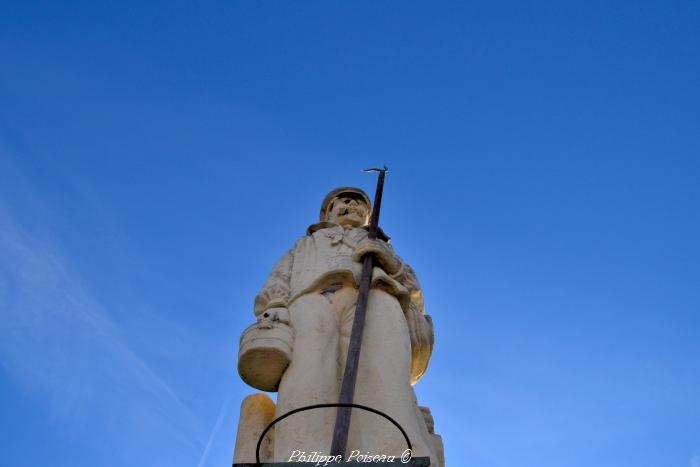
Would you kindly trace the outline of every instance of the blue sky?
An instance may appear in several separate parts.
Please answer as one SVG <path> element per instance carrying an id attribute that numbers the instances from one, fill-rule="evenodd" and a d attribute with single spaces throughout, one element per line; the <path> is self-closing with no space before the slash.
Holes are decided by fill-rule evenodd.
<path id="1" fill-rule="evenodd" d="M 241 398 L 254 391 L 239 380 L 235 368 L 239 334 L 252 320 L 252 300 L 274 263 L 316 218 L 321 198 L 336 185 L 359 185 L 372 193 L 375 179 L 358 169 L 384 163 L 390 165 L 381 220 L 398 253 L 417 270 L 438 337 L 431 366 L 417 387 L 420 403 L 431 406 L 450 466 L 497 467 L 700 467 L 700 32 L 700 6 L 694 1 L 628 2 L 213 2 L 205 5 L 188 2 L 4 2 L 0 22 L 0 390 L 3 465 L 204 467 L 230 464 Z"/>

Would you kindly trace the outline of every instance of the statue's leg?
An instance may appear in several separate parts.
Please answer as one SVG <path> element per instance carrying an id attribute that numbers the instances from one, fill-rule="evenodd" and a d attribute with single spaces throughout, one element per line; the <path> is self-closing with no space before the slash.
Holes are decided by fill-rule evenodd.
<path id="1" fill-rule="evenodd" d="M 298 298 L 289 307 L 291 325 L 295 332 L 291 363 L 282 378 L 278 392 L 276 417 L 305 405 L 337 402 L 338 392 L 338 321 L 337 314 L 330 311 L 328 298 L 320 293 L 309 293 Z M 314 451 L 328 453 L 330 448 L 335 414 L 335 409 L 324 408 L 306 411 L 293 415 L 277 424 L 275 431 L 275 461 L 279 462 L 288 461 L 293 451 L 304 451 L 308 454 Z"/>
<path id="2" fill-rule="evenodd" d="M 398 301 L 393 295 L 378 289 L 370 289 L 355 397 L 357 403 L 375 408 L 387 414 L 399 423 L 406 432 L 413 446 L 413 456 L 430 456 L 434 462 L 436 458 L 426 425 L 417 406 L 413 389 L 410 385 L 410 370 L 411 348 L 409 333 L 403 311 Z M 395 455 L 400 454 L 406 449 L 406 443 L 400 431 L 388 421 L 376 415 L 358 410 L 353 410 L 348 450 L 357 449 L 364 453 Z"/>

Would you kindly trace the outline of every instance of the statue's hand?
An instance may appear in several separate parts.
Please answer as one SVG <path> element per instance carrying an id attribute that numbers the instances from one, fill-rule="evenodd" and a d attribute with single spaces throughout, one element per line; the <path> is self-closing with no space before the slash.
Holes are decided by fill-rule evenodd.
<path id="1" fill-rule="evenodd" d="M 354 253 L 353 260 L 360 262 L 366 254 L 373 254 L 382 268 L 389 274 L 394 274 L 399 271 L 401 265 L 400 261 L 388 244 L 380 240 L 366 239 L 360 242 Z"/>
<path id="2" fill-rule="evenodd" d="M 263 329 L 271 329 L 275 323 L 280 322 L 285 324 L 289 324 L 289 313 L 287 308 L 281 307 L 275 307 L 267 310 L 261 314 L 257 318 L 257 322 L 258 328 Z"/>

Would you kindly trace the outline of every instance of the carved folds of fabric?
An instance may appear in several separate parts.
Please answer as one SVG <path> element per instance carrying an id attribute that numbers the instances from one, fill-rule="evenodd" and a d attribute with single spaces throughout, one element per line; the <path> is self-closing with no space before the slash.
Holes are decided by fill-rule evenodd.
<path id="1" fill-rule="evenodd" d="M 431 316 L 424 314 L 424 302 L 417 277 L 413 269 L 399 258 L 401 265 L 400 270 L 392 277 L 408 290 L 409 295 L 408 306 L 404 305 L 404 309 L 410 337 L 412 355 L 411 364 L 411 384 L 415 384 L 420 379 L 427 369 L 434 344 L 434 330 Z"/>
<path id="2" fill-rule="evenodd" d="M 415 384 L 426 371 L 432 352 L 434 342 L 433 325 L 431 318 L 424 313 L 424 303 L 418 280 L 413 269 L 396 255 L 401 265 L 400 270 L 390 276 L 386 275 L 385 279 L 389 282 L 394 282 L 400 284 L 399 289 L 405 288 L 403 293 L 399 293 L 390 287 L 388 291 L 396 295 L 400 301 L 404 310 L 409 332 L 412 352 L 411 371 L 411 384 Z M 298 246 L 304 244 L 298 242 L 296 246 L 279 260 L 256 299 L 254 309 L 256 317 L 260 315 L 269 309 L 277 307 L 286 308 L 291 298 L 291 278 L 295 252 L 298 254 L 304 250 L 299 250 Z M 373 286 L 383 282 L 378 274 L 373 281 Z M 295 297 L 304 291 L 295 291 Z M 404 294 L 407 289 L 408 297 Z"/>
<path id="3" fill-rule="evenodd" d="M 256 297 L 254 307 L 255 316 L 261 315 L 266 309 L 277 307 L 287 307 L 290 296 L 290 281 L 293 259 L 291 252 L 287 252 L 277 263 L 260 292 Z"/>
<path id="4" fill-rule="evenodd" d="M 420 379 L 427 369 L 432 352 L 434 341 L 434 336 L 433 325 L 431 317 L 419 310 L 415 303 L 411 302 L 408 310 L 406 314 L 406 318 L 410 335 L 412 360 L 411 358 L 411 384 L 415 384 Z"/>

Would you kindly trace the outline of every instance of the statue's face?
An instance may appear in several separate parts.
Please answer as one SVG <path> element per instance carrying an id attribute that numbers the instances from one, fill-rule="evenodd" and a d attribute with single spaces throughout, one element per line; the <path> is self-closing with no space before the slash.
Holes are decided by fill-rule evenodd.
<path id="1" fill-rule="evenodd" d="M 345 226 L 359 227 L 367 224 L 369 215 L 369 205 L 368 207 L 362 198 L 352 196 L 352 194 L 343 194 L 333 199 L 328 208 L 327 221 L 333 223 Z"/>

